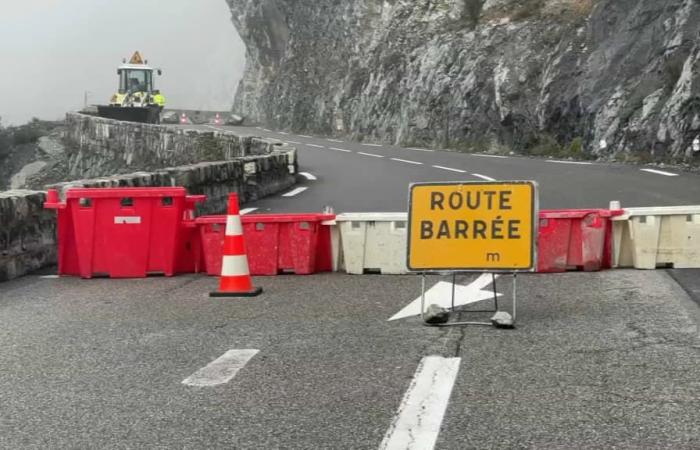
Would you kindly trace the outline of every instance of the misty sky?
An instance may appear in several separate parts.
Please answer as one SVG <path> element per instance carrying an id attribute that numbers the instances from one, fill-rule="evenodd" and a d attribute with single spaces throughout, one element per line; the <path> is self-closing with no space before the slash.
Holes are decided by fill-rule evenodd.
<path id="1" fill-rule="evenodd" d="M 163 76 L 156 78 L 156 87 L 162 90 L 170 107 L 196 109 L 229 109 L 243 69 L 245 50 L 230 20 L 230 12 L 224 0 L 0 0 L 0 116 L 4 125 L 24 123 L 34 116 L 45 119 L 61 119 L 67 110 L 81 109 L 85 91 L 89 91 L 88 104 L 106 103 L 117 88 L 116 67 L 138 49 L 151 65 L 163 69 Z"/>

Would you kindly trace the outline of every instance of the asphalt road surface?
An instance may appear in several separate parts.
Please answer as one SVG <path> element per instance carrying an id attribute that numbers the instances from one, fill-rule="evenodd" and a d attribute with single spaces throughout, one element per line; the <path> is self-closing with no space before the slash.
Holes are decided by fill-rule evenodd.
<path id="1" fill-rule="evenodd" d="M 56 278 L 49 271 L 0 284 L 0 448 L 106 448 L 377 449 L 432 448 L 449 449 L 518 448 L 700 448 L 700 342 L 699 271 L 616 271 L 519 276 L 518 322 L 515 331 L 480 326 L 443 328 L 425 327 L 416 316 L 389 320 L 419 297 L 418 276 L 356 276 L 333 274 L 255 278 L 264 291 L 259 298 L 240 300 L 209 298 L 217 279 L 200 276 L 127 280 Z M 408 184 L 417 181 L 534 179 L 539 182 L 542 208 L 606 207 L 611 199 L 628 206 L 699 204 L 699 176 L 670 169 L 608 164 L 579 164 L 515 157 L 504 158 L 362 144 L 239 127 L 235 131 L 274 138 L 299 148 L 301 183 L 287 192 L 245 206 L 247 213 L 319 211 L 326 204 L 338 211 L 405 211 Z M 458 276 L 458 284 L 474 288 L 458 300 L 468 309 L 488 309 L 491 300 L 469 303 L 492 288 L 479 277 Z M 496 285 L 505 305 L 512 298 L 510 278 L 503 276 Z M 457 320 L 489 320 L 490 313 L 459 313 Z M 431 276 L 428 287 L 442 280 Z"/>

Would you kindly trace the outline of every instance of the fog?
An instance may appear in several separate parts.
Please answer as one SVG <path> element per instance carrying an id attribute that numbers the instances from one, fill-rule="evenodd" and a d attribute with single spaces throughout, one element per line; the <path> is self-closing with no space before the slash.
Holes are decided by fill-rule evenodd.
<path id="1" fill-rule="evenodd" d="M 82 108 L 86 92 L 89 104 L 106 103 L 117 88 L 116 67 L 138 49 L 150 65 L 163 69 L 163 75 L 156 78 L 156 86 L 166 95 L 167 107 L 230 110 L 238 81 L 243 72 L 245 49 L 230 20 L 230 12 L 224 0 L 66 0 L 0 0 L 0 115 L 3 125 L 24 123 L 32 117 L 59 119 L 68 111 Z"/>

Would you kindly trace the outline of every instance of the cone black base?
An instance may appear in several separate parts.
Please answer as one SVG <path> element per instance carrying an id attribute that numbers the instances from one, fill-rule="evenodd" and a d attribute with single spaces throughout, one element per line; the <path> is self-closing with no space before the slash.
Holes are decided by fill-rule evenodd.
<path id="1" fill-rule="evenodd" d="M 262 287 L 256 287 L 252 291 L 244 292 L 220 292 L 216 291 L 209 294 L 210 297 L 219 297 L 224 298 L 228 297 L 232 298 L 241 297 L 254 297 L 260 295 L 263 291 Z"/>

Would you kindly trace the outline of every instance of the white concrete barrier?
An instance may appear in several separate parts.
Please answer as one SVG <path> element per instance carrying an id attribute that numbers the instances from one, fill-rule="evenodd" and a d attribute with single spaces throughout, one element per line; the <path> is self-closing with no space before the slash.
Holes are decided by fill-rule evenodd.
<path id="1" fill-rule="evenodd" d="M 614 267 L 633 267 L 639 269 L 654 269 L 658 267 L 669 266 L 676 268 L 700 268 L 700 206 L 674 206 L 676 207 L 624 208 L 624 215 L 613 218 L 614 244 Z"/>
<path id="2" fill-rule="evenodd" d="M 407 213 L 348 213 L 338 215 L 336 219 L 342 251 L 341 260 L 339 265 L 340 269 L 344 268 L 347 273 L 354 274 L 372 273 L 391 274 L 404 274 L 409 272 L 406 265 L 407 227 Z"/>

